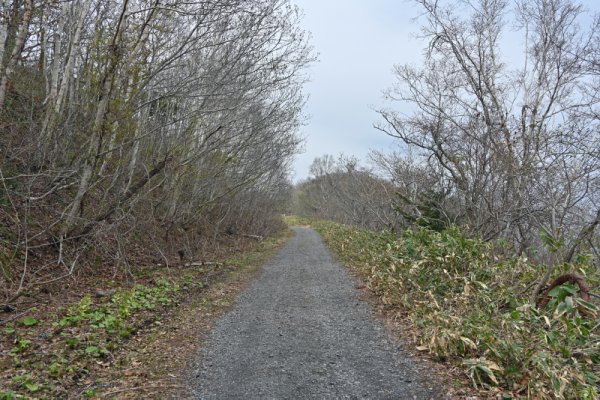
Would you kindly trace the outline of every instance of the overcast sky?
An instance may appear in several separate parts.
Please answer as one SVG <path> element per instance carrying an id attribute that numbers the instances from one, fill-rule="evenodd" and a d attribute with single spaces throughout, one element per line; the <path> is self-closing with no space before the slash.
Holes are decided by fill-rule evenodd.
<path id="1" fill-rule="evenodd" d="M 319 61 L 310 68 L 311 81 L 306 85 L 305 91 L 310 96 L 305 110 L 309 117 L 308 125 L 302 128 L 302 134 L 305 138 L 305 152 L 298 156 L 294 164 L 294 182 L 307 177 L 309 167 L 314 158 L 326 154 L 339 154 L 354 155 L 364 159 L 370 148 L 382 150 L 393 149 L 396 141 L 373 128 L 373 123 L 379 119 L 374 109 L 385 105 L 382 92 L 394 83 L 392 69 L 395 64 L 419 63 L 425 43 L 416 37 L 420 27 L 414 19 L 420 11 L 411 2 L 400 0 L 346 0 L 342 2 L 331 0 L 292 0 L 304 11 L 303 28 L 312 33 L 312 44 L 319 55 Z M 588 10 L 599 11 L 598 0 L 582 0 Z M 513 62 L 522 56 L 516 53 L 503 55 Z M 507 47 L 514 50 L 514 42 Z"/>
<path id="2" fill-rule="evenodd" d="M 298 156 L 294 165 L 294 181 L 307 177 L 310 164 L 315 157 L 325 154 L 339 154 L 354 155 L 364 158 L 370 148 L 385 149 L 394 146 L 395 141 L 372 127 L 378 116 L 373 109 L 384 105 L 382 91 L 393 84 L 393 64 L 419 61 L 423 45 L 414 36 L 418 29 L 410 20 L 418 13 L 415 7 L 401 0 L 346 0 L 342 2 L 327 0 L 294 0 L 296 4 L 304 10 L 303 28 L 312 33 L 312 43 L 320 59 L 310 69 L 311 82 L 306 85 L 305 90 L 310 97 L 305 110 L 310 118 L 307 126 L 301 130 L 305 140 L 305 153 Z"/>

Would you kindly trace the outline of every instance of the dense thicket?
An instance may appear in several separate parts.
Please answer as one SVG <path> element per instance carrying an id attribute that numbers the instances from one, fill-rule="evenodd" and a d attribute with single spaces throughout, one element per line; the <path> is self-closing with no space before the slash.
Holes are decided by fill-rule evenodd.
<path id="1" fill-rule="evenodd" d="M 303 70 L 312 57 L 305 33 L 298 28 L 299 11 L 286 0 L 230 0 L 181 2 L 177 0 L 80 0 L 66 1 L 10 0 L 2 3 L 0 22 L 0 126 L 2 137 L 0 158 L 0 265 L 3 291 L 10 296 L 26 288 L 73 273 L 85 248 L 95 249 L 100 264 L 107 255 L 126 265 L 130 256 L 138 252 L 160 256 L 165 263 L 175 255 L 189 257 L 202 249 L 202 244 L 223 234 L 264 234 L 274 227 L 273 219 L 283 196 L 288 194 L 287 168 L 300 143 L 296 130 L 301 122 Z"/>
<path id="2" fill-rule="evenodd" d="M 310 168 L 311 178 L 297 184 L 295 189 L 293 207 L 296 214 L 311 218 L 322 218 L 347 224 L 365 227 L 373 230 L 394 229 L 400 226 L 396 213 L 392 205 L 396 189 L 390 182 L 380 177 L 373 171 L 360 165 L 355 158 L 341 156 L 337 159 L 330 155 L 315 158 Z"/>

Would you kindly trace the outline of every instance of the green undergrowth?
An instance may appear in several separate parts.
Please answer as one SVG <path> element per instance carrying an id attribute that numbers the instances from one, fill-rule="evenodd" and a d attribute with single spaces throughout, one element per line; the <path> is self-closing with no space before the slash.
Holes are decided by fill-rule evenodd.
<path id="1" fill-rule="evenodd" d="M 40 320 L 30 316 L 25 317 L 14 323 L 7 324 L 3 329 L 3 334 L 9 336 L 14 345 L 5 356 L 4 362 L 7 374 L 3 378 L 3 383 L 9 387 L 4 392 L 0 392 L 0 399 L 7 399 L 31 397 L 40 398 L 52 398 L 66 396 L 65 388 L 74 384 L 83 383 L 87 380 L 93 369 L 110 364 L 114 351 L 118 350 L 120 343 L 160 319 L 160 314 L 154 312 L 176 305 L 182 287 L 187 289 L 192 283 L 182 283 L 175 279 L 159 277 L 152 285 L 137 284 L 130 288 L 116 290 L 113 294 L 100 298 L 87 294 L 66 309 Z M 82 390 L 81 397 L 93 397 L 95 392 Z M 142 314 L 147 314 L 142 321 L 138 317 Z"/>
<path id="2" fill-rule="evenodd" d="M 597 306 L 578 298 L 576 286 L 563 285 L 551 290 L 551 302 L 541 310 L 528 304 L 533 282 L 543 274 L 544 266 L 534 265 L 523 258 L 502 256 L 495 244 L 467 237 L 456 227 L 439 233 L 425 229 L 405 232 L 399 237 L 388 232 L 379 233 L 324 221 L 313 222 L 309 223 L 318 231 L 342 262 L 354 268 L 384 305 L 405 314 L 412 328 L 418 351 L 429 351 L 436 361 L 457 362 L 473 385 L 499 398 L 571 399 L 599 399 L 600 371 L 600 333 Z M 557 268 L 556 275 L 574 271 L 585 278 L 594 293 L 599 291 L 600 275 L 594 266 L 587 265 L 583 256 L 581 264 L 566 264 Z M 297 219 L 289 219 L 293 223 L 308 223 Z"/>
<path id="3" fill-rule="evenodd" d="M 198 301 L 207 287 L 218 281 L 229 279 L 244 270 L 251 268 L 280 245 L 288 234 L 284 234 L 255 244 L 251 249 L 235 254 L 222 262 L 188 268 L 150 269 L 140 273 L 141 283 L 119 287 L 119 282 L 112 282 L 111 288 L 83 296 L 76 302 L 49 315 L 37 315 L 34 310 L 30 310 L 32 315 L 26 315 L 13 322 L 0 326 L 3 346 L 0 362 L 0 400 L 30 398 L 95 398 L 99 396 L 97 389 L 102 370 L 118 368 L 119 353 L 126 342 L 166 322 L 177 306 L 184 301 Z"/>

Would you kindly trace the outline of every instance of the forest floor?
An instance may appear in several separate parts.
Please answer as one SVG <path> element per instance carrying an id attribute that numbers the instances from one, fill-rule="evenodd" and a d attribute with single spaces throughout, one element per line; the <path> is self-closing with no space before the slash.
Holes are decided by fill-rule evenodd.
<path id="1" fill-rule="evenodd" d="M 286 229 L 279 236 L 258 242 L 249 240 L 234 252 L 224 252 L 204 265 L 161 267 L 150 267 L 136 272 L 126 280 L 113 277 L 87 279 L 79 277 L 76 285 L 66 281 L 23 299 L 31 306 L 21 307 L 18 313 L 5 313 L 0 315 L 4 320 L 0 327 L 0 399 L 29 398 L 163 398 L 167 392 L 176 398 L 183 398 L 188 391 L 188 387 L 183 387 L 180 378 L 190 369 L 198 348 L 216 320 L 230 308 L 235 297 L 257 273 L 261 267 L 293 234 Z"/>

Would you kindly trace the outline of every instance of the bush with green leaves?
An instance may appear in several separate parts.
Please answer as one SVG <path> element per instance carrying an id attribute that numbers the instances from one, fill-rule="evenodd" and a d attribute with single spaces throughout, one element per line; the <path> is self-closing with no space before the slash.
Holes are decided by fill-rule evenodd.
<path id="1" fill-rule="evenodd" d="M 499 244 L 468 237 L 454 226 L 440 232 L 425 229 L 406 231 L 399 237 L 387 232 L 379 233 L 333 223 L 320 221 L 313 224 L 342 261 L 354 267 L 386 306 L 403 311 L 415 331 L 419 350 L 431 352 L 437 360 L 453 359 L 461 365 L 474 386 L 485 389 L 501 390 L 509 398 L 514 397 L 576 399 L 597 399 L 600 395 L 600 329 L 597 306 L 580 298 L 574 285 L 561 285 L 549 292 L 550 302 L 542 310 L 529 304 L 528 297 L 534 282 L 544 269 L 522 257 L 505 257 L 506 251 L 499 251 Z M 563 264 L 555 268 L 555 273 L 575 272 L 584 277 L 593 289 L 599 287 L 600 273 L 590 264 Z M 584 256 L 579 261 L 588 261 Z"/>

